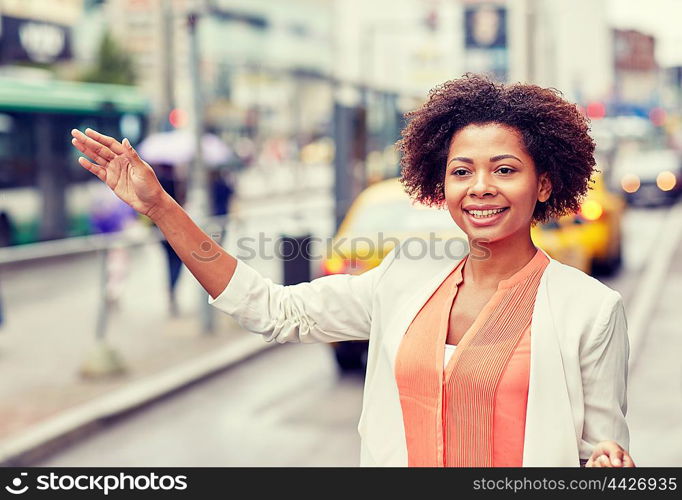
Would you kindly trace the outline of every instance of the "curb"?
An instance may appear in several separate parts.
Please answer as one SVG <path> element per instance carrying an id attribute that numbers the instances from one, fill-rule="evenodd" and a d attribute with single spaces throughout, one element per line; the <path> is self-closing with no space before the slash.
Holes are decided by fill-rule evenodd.
<path id="1" fill-rule="evenodd" d="M 54 417 L 28 428 L 19 435 L 0 442 L 0 467 L 28 467 L 37 462 L 100 430 L 117 418 L 124 416 L 246 360 L 268 349 L 274 347 L 275 343 L 266 343 L 261 336 L 247 336 L 225 347 L 162 372 L 131 383 L 127 386 L 65 411 Z"/>

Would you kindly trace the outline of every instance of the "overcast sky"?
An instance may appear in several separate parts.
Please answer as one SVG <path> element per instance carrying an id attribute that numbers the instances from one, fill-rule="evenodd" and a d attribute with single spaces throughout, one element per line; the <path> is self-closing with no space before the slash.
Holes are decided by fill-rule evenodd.
<path id="1" fill-rule="evenodd" d="M 608 18 L 614 27 L 635 29 L 656 36 L 657 40 L 656 58 L 661 66 L 682 65 L 682 0 L 608 0 Z"/>

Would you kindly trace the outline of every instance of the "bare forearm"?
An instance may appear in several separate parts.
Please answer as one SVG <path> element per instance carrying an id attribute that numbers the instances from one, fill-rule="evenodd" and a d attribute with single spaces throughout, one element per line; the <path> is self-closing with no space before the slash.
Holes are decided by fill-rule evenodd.
<path id="1" fill-rule="evenodd" d="M 224 290 L 232 277 L 237 264 L 236 259 L 222 248 L 214 241 L 194 222 L 183 208 L 168 195 L 157 209 L 150 212 L 149 216 L 162 232 L 179 257 L 211 297 L 215 298 Z"/>

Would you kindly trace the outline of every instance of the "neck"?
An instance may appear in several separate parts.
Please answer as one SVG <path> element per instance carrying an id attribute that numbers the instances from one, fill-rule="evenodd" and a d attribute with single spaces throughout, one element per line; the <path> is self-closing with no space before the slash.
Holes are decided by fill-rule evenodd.
<path id="1" fill-rule="evenodd" d="M 509 278 L 526 265 L 537 252 L 537 248 L 533 243 L 529 232 L 520 237 L 515 238 L 511 237 L 500 241 L 489 243 L 469 240 L 469 246 L 472 250 L 463 269 L 464 281 L 481 288 L 488 289 L 495 289 L 501 281 Z"/>

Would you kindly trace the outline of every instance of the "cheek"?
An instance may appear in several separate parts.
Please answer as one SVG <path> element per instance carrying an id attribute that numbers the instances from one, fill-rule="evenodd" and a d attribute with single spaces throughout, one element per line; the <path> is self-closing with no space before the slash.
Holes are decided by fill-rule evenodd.
<path id="1" fill-rule="evenodd" d="M 460 209 L 462 202 L 462 194 L 457 191 L 459 190 L 446 187 L 444 191 L 445 199 L 445 204 L 444 208 L 449 212 L 453 220 L 457 222 L 461 220 L 463 215 Z"/>
<path id="2" fill-rule="evenodd" d="M 518 193 L 518 199 L 520 204 L 522 203 L 532 208 L 535 207 L 537 200 L 537 191 L 531 187 L 526 189 L 522 190 Z"/>
<path id="3" fill-rule="evenodd" d="M 525 182 L 521 182 L 517 183 L 511 183 L 503 189 L 501 191 L 508 200 L 515 205 L 519 206 L 530 205 L 534 205 L 535 201 L 537 198 L 537 191 L 535 187 Z"/>
<path id="4" fill-rule="evenodd" d="M 458 200 L 461 199 L 462 194 L 459 189 L 446 179 L 444 186 L 444 196 L 445 200 L 448 205 L 458 203 Z"/>

